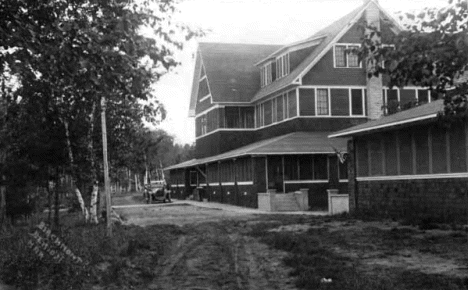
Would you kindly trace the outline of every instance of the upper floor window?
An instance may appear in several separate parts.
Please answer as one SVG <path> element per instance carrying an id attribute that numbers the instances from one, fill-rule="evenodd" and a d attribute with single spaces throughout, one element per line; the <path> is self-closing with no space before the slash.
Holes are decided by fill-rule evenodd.
<path id="1" fill-rule="evenodd" d="M 254 128 L 254 114 L 255 110 L 254 107 L 225 107 L 225 120 L 226 128 Z"/>
<path id="2" fill-rule="evenodd" d="M 201 135 L 205 135 L 207 132 L 207 122 L 206 115 L 204 115 L 200 117 Z"/>
<path id="3" fill-rule="evenodd" d="M 269 84 L 273 81 L 272 67 L 272 63 L 269 63 L 261 67 L 260 73 L 261 81 L 261 87 L 264 87 Z"/>
<path id="4" fill-rule="evenodd" d="M 329 100 L 328 89 L 317 89 L 317 115 L 329 115 L 329 107 L 330 109 L 329 103 L 330 105 Z"/>
<path id="5" fill-rule="evenodd" d="M 290 70 L 289 53 L 287 53 L 281 56 L 276 59 L 276 74 L 277 78 L 280 78 L 285 76 L 289 74 Z"/>
<path id="6" fill-rule="evenodd" d="M 359 45 L 355 44 L 336 44 L 334 50 L 334 60 L 335 68 L 357 68 L 361 67 L 360 63 L 359 62 L 358 55 L 352 52 L 353 49 L 355 49 L 359 48 Z"/>

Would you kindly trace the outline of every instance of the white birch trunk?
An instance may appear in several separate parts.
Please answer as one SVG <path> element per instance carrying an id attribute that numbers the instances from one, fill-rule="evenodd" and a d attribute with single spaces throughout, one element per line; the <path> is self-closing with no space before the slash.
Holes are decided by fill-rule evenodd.
<path id="1" fill-rule="evenodd" d="M 139 189 L 139 185 L 137 175 L 136 173 L 134 178 L 135 180 L 135 190 L 136 192 L 141 191 Z"/>
<path id="2" fill-rule="evenodd" d="M 90 207 L 90 222 L 96 224 L 98 224 L 97 209 L 97 205 L 98 189 L 98 185 L 96 184 L 94 184 L 91 196 Z"/>
<path id="3" fill-rule="evenodd" d="M 75 186 L 75 194 L 77 198 L 80 205 L 81 210 L 84 217 L 85 217 L 85 221 L 88 222 L 89 218 L 89 213 L 87 208 L 86 207 L 80 191 L 77 186 L 76 188 Z"/>
<path id="4" fill-rule="evenodd" d="M 130 169 L 127 169 L 127 179 L 128 183 L 127 188 L 127 192 L 131 192 L 132 186 L 132 181 Z"/>

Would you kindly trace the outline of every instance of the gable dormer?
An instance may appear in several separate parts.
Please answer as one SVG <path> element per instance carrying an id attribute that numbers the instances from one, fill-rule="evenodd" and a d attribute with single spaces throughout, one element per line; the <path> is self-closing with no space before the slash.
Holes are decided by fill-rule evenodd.
<path id="1" fill-rule="evenodd" d="M 260 67 L 260 83 L 261 87 L 265 87 L 266 86 L 273 82 L 276 78 L 276 62 L 272 61 L 269 61 Z"/>
<path id="2" fill-rule="evenodd" d="M 276 73 L 277 79 L 283 78 L 283 77 L 287 76 L 290 72 L 290 61 L 289 52 L 287 52 L 281 55 L 276 58 Z"/>

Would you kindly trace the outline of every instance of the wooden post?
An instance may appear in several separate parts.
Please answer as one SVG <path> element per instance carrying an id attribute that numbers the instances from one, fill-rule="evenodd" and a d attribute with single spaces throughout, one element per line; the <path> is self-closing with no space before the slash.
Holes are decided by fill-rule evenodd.
<path id="1" fill-rule="evenodd" d="M 106 205 L 107 236 L 112 238 L 112 231 L 111 210 L 110 184 L 109 177 L 108 157 L 107 152 L 107 139 L 106 116 L 106 101 L 105 97 L 101 97 L 101 120 L 102 132 L 103 154 L 104 176 L 105 185 Z"/>

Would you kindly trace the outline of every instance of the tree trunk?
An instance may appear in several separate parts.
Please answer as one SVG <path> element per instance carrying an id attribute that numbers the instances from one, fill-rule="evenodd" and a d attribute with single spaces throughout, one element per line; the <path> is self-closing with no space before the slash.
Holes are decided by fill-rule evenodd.
<path id="1" fill-rule="evenodd" d="M 47 203 L 48 209 L 48 222 L 49 226 L 51 224 L 52 212 L 52 188 L 51 183 L 52 182 L 48 181 L 47 185 L 48 201 L 48 205 Z"/>
<path id="2" fill-rule="evenodd" d="M 57 177 L 55 181 L 54 192 L 55 197 L 54 208 L 54 225 L 56 229 L 59 229 L 60 220 L 59 217 L 59 192 L 58 187 L 59 189 L 58 183 L 58 179 Z"/>
<path id="3" fill-rule="evenodd" d="M 78 188 L 78 187 L 75 186 L 75 194 L 77 198 L 80 205 L 80 208 L 84 217 L 86 222 L 89 220 L 89 213 L 87 208 L 86 207 L 80 191 Z"/>
<path id="4" fill-rule="evenodd" d="M 132 188 L 132 182 L 131 173 L 130 169 L 127 169 L 127 182 L 128 180 L 127 188 L 127 192 L 131 192 Z"/>
<path id="5" fill-rule="evenodd" d="M 4 231 L 6 228 L 6 187 L 3 185 L 1 185 L 0 188 L 0 231 Z"/>
<path id="6" fill-rule="evenodd" d="M 135 185 L 135 191 L 138 192 L 139 190 L 139 186 L 137 176 L 137 174 L 134 175 Z"/>
<path id="7" fill-rule="evenodd" d="M 90 207 L 90 221 L 93 223 L 98 224 L 97 209 L 97 205 L 98 189 L 98 185 L 96 182 L 94 185 L 93 183 L 93 188 L 91 196 Z"/>
<path id="8" fill-rule="evenodd" d="M 68 155 L 70 163 L 72 179 L 75 189 L 75 194 L 77 198 L 80 205 L 81 210 L 86 222 L 88 222 L 89 218 L 89 214 L 87 209 L 84 203 L 81 192 L 80 191 L 77 184 L 77 179 L 75 169 L 74 159 L 73 152 L 71 146 L 70 136 L 69 129 L 68 121 L 64 120 L 62 120 L 63 123 L 65 128 L 66 140 Z"/>

